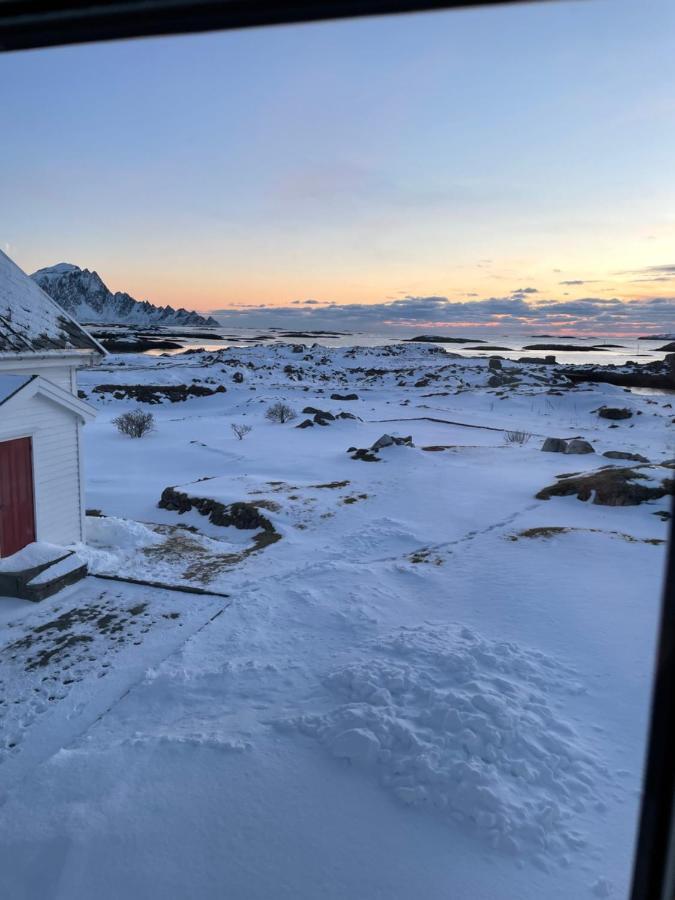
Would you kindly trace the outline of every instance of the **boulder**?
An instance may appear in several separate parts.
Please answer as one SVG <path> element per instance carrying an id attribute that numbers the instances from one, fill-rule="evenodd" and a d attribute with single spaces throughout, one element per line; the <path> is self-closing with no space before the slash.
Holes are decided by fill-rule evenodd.
<path id="1" fill-rule="evenodd" d="M 544 443 L 541 448 L 542 451 L 549 452 L 556 452 L 563 453 L 567 452 L 567 441 L 563 439 L 550 437 L 545 439 Z"/>
<path id="2" fill-rule="evenodd" d="M 358 400 L 359 398 L 356 393 L 352 393 L 343 395 L 338 393 L 333 393 L 330 398 L 333 400 L 348 401 Z"/>
<path id="3" fill-rule="evenodd" d="M 314 416 L 314 424 L 322 426 L 327 426 L 330 422 L 335 420 L 336 416 L 328 411 L 322 410 L 311 406 L 307 406 L 302 410 L 303 414 Z M 303 423 L 303 427 L 307 427 Z M 344 418 L 346 416 L 340 416 Z"/>
<path id="4" fill-rule="evenodd" d="M 488 364 L 488 368 L 493 371 L 499 370 L 502 368 L 501 361 L 496 357 L 490 357 Z"/>
<path id="5" fill-rule="evenodd" d="M 567 445 L 564 451 L 567 454 L 580 454 L 595 453 L 594 449 L 588 441 L 576 438 L 567 442 Z"/>
<path id="6" fill-rule="evenodd" d="M 401 446 L 413 446 L 412 436 L 400 437 L 396 437 L 388 434 L 384 434 L 372 445 L 370 449 L 375 452 L 385 447 L 394 445 Z"/>
<path id="7" fill-rule="evenodd" d="M 325 411 L 320 411 L 315 414 L 314 418 L 314 422 L 319 425 L 324 426 L 328 425 L 330 421 L 334 421 L 335 417 L 332 413 Z"/>
<path id="8" fill-rule="evenodd" d="M 314 425 L 314 424 L 310 419 L 306 419 L 298 425 L 295 427 L 298 428 L 303 429 L 311 427 L 315 426 Z"/>
<path id="9" fill-rule="evenodd" d="M 233 382 L 240 384 L 244 381 L 244 377 L 242 372 L 237 371 L 233 374 L 232 378 Z"/>
<path id="10" fill-rule="evenodd" d="M 377 441 L 372 444 L 371 448 L 373 451 L 377 451 L 385 447 L 393 445 L 394 441 L 393 437 L 387 434 L 383 434 Z"/>

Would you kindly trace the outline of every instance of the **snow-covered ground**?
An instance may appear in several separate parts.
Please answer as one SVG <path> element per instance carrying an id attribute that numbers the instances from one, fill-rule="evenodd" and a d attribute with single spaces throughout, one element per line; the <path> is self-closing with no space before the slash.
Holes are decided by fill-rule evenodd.
<path id="1" fill-rule="evenodd" d="M 669 497 L 630 506 L 603 506 L 568 496 L 542 500 L 534 496 L 562 475 L 641 463 L 601 457 L 611 449 L 640 454 L 656 465 L 674 456 L 672 397 L 633 394 L 609 385 L 571 387 L 549 367 L 489 366 L 426 346 L 335 348 L 276 345 L 167 357 L 117 357 L 81 376 L 81 387 L 100 414 L 86 430 L 87 504 L 104 515 L 88 517 L 88 544 L 77 548 L 95 573 L 198 587 L 215 594 L 188 594 L 91 577 L 36 607 L 4 599 L 0 611 L 3 718 L 0 740 L 0 893 L 11 898 L 169 898 L 411 900 L 420 896 L 501 900 L 626 897 L 637 813 Z M 151 406 L 157 428 L 139 441 L 119 435 L 110 420 L 138 403 L 95 386 L 193 384 L 227 391 Z M 412 437 L 414 446 L 386 446 L 372 462 L 352 458 L 347 448 L 368 448 L 383 434 Z M 590 440 L 596 452 L 582 455 L 540 452 L 549 436 Z M 264 413 L 276 401 L 286 401 L 299 415 L 285 424 L 269 422 Z M 353 415 L 300 429 L 308 408 Z M 156 505 L 167 486 L 194 508 L 184 512 Z M 256 527 L 241 530 L 228 517 L 241 501 Z M 629 408 L 632 417 L 615 421 L 597 416 L 600 406 Z M 659 465 L 637 471 L 658 486 L 673 470 Z M 193 498 L 216 502 L 211 519 L 197 510 Z M 253 427 L 240 442 L 229 427 L 234 423 Z M 524 444 L 507 440 L 516 431 L 526 432 Z"/>

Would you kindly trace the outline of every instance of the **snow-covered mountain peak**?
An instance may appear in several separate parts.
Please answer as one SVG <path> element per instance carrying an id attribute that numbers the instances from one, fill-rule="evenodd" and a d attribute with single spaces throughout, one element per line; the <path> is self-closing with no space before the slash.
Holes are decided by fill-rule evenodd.
<path id="1" fill-rule="evenodd" d="M 63 262 L 51 267 L 47 267 L 39 270 L 31 275 L 36 281 L 38 276 L 46 278 L 53 278 L 68 272 L 77 272 L 82 271 L 79 267 L 73 264 Z"/>
<path id="2" fill-rule="evenodd" d="M 138 301 L 125 292 L 111 292 L 96 271 L 81 268 L 73 264 L 63 262 L 53 266 L 40 269 L 31 276 L 43 290 L 76 319 L 82 323 L 131 324 L 143 325 L 218 326 L 217 320 L 182 308 L 176 310 L 170 306 L 158 307 L 147 301 Z"/>

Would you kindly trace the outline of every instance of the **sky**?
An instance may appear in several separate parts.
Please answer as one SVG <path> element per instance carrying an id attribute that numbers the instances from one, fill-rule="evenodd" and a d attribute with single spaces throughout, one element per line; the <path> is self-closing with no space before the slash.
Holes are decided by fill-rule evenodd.
<path id="1" fill-rule="evenodd" d="M 476 324 L 486 329 L 621 334 L 675 330 L 675 4 L 671 0 L 578 0 L 108 43 L 0 55 L 3 90 L 0 149 L 0 246 L 28 272 L 64 261 L 97 271 L 109 287 L 158 304 L 217 311 L 230 324 L 349 328 L 459 328 Z"/>

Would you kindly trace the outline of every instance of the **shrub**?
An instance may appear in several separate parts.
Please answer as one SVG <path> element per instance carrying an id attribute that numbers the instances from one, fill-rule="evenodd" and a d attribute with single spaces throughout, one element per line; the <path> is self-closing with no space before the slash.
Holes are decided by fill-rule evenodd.
<path id="1" fill-rule="evenodd" d="M 246 424 L 231 423 L 231 428 L 233 432 L 237 439 L 241 441 L 246 435 L 252 431 L 252 427 Z"/>
<path id="2" fill-rule="evenodd" d="M 504 434 L 504 440 L 506 443 L 523 445 L 529 441 L 532 435 L 530 433 L 523 431 L 506 431 Z"/>
<path id="3" fill-rule="evenodd" d="M 143 411 L 142 409 L 137 409 L 121 414 L 112 420 L 112 424 L 117 428 L 119 432 L 134 438 L 140 438 L 154 430 L 154 417 L 152 413 Z"/>
<path id="4" fill-rule="evenodd" d="M 266 418 L 271 421 L 282 424 L 295 418 L 296 418 L 296 413 L 288 404 L 281 402 L 277 402 L 268 408 L 265 414 Z"/>

